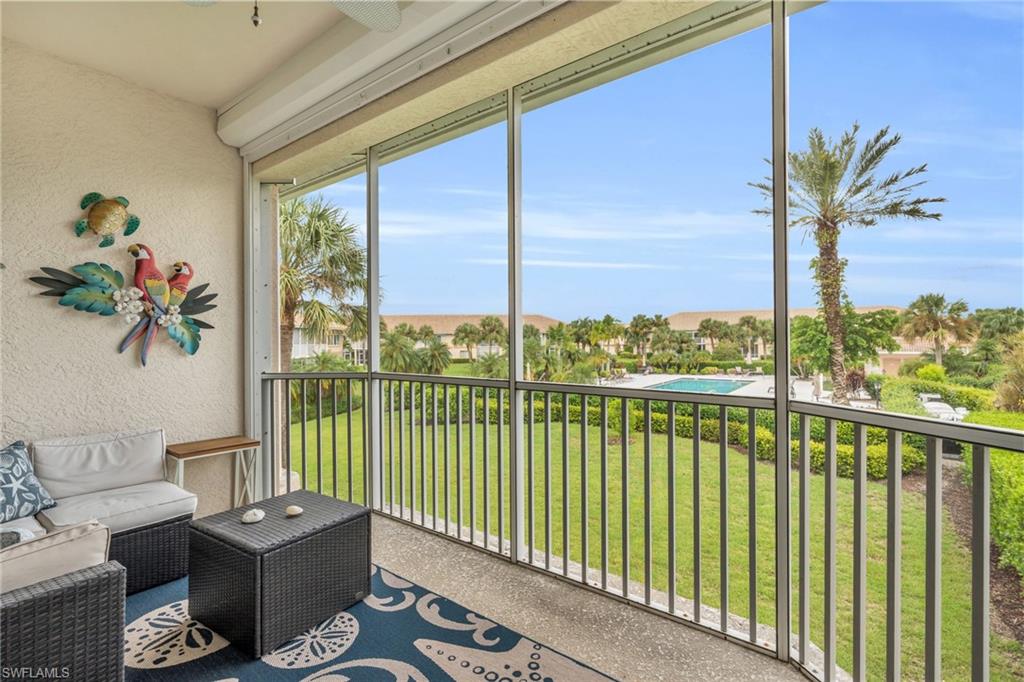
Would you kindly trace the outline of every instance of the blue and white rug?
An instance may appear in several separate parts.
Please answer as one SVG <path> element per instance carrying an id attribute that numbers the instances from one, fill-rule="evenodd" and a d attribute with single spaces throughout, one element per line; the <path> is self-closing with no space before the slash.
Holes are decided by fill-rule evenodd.
<path id="1" fill-rule="evenodd" d="M 603 682 L 611 678 L 374 565 L 371 597 L 313 628 L 256 661 L 248 657 L 222 637 L 188 617 L 187 578 L 132 595 L 127 599 L 125 663 L 126 680 L 188 680 L 197 682 L 267 680 L 430 682 L 454 680 L 458 682 Z"/>

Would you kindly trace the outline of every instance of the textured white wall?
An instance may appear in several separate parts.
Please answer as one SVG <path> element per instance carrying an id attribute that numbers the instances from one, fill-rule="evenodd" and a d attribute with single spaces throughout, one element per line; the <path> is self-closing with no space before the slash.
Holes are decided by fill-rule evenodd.
<path id="1" fill-rule="evenodd" d="M 0 440 L 7 441 L 159 425 L 166 429 L 169 442 L 241 433 L 243 426 L 243 264 L 241 162 L 236 150 L 221 143 L 215 133 L 215 112 L 138 87 L 110 75 L 65 62 L 6 39 L 2 41 L 2 191 L 0 316 L 2 393 L 0 397 Z M 135 240 L 151 245 L 165 274 L 175 260 L 189 260 L 197 270 L 193 285 L 208 281 L 219 307 L 202 316 L 217 329 L 205 331 L 199 353 L 189 358 L 163 333 L 151 349 L 148 368 L 141 368 L 135 348 L 119 356 L 116 348 L 128 329 L 119 317 L 106 318 L 59 306 L 55 298 L 38 296 L 39 287 L 26 280 L 42 265 L 64 268 L 91 260 L 109 263 L 130 278 L 134 265 L 124 249 Z M 119 235 L 114 246 L 101 250 L 94 236 L 75 237 L 71 226 L 82 214 L 77 204 L 88 191 L 127 196 L 142 225 L 129 239 Z M 231 482 L 228 457 L 188 464 L 186 486 L 200 494 L 201 513 L 226 507 Z"/>

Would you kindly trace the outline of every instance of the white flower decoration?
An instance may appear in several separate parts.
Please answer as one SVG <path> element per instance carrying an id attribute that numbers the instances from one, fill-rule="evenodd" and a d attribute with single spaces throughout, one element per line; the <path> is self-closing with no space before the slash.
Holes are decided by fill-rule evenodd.
<path id="1" fill-rule="evenodd" d="M 114 301 L 120 302 L 127 296 L 127 292 L 121 289 L 113 290 L 112 296 Z"/>
<path id="2" fill-rule="evenodd" d="M 182 320 L 182 315 L 178 313 L 176 313 L 170 316 L 172 325 L 173 324 L 179 324 Z"/>
<path id="3" fill-rule="evenodd" d="M 125 316 L 125 322 L 130 325 L 133 325 L 139 322 L 141 318 L 138 314 L 131 313 Z"/>
<path id="4" fill-rule="evenodd" d="M 161 326 L 167 327 L 170 323 L 170 319 L 169 316 L 165 315 L 160 315 L 157 319 L 157 323 Z"/>
<path id="5" fill-rule="evenodd" d="M 127 303 L 127 310 L 132 313 L 140 313 L 144 310 L 144 306 L 142 302 L 138 300 L 133 300 Z"/>
<path id="6" fill-rule="evenodd" d="M 143 292 L 136 287 L 132 287 L 127 290 L 127 296 L 132 300 L 140 300 L 143 296 Z"/>
<path id="7" fill-rule="evenodd" d="M 114 311 L 120 313 L 126 311 L 127 307 L 126 303 L 117 299 L 115 300 L 119 301 L 114 304 Z"/>
<path id="8" fill-rule="evenodd" d="M 180 307 L 177 305 L 169 305 L 167 309 L 168 313 L 174 315 L 172 314 L 176 314 L 180 312 Z"/>

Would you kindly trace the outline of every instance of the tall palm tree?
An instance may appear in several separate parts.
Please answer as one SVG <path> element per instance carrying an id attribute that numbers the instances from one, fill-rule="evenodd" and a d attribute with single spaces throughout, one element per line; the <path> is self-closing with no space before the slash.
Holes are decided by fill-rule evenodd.
<path id="1" fill-rule="evenodd" d="M 298 318 L 309 339 L 323 339 L 330 330 L 341 327 L 348 338 L 365 333 L 366 321 L 365 306 L 352 302 L 352 298 L 361 298 L 366 286 L 366 250 L 359 242 L 357 226 L 350 221 L 346 212 L 317 196 L 311 199 L 303 197 L 281 204 L 279 212 L 279 251 L 280 339 L 279 362 L 281 371 L 289 371 L 294 333 Z"/>
<path id="2" fill-rule="evenodd" d="M 911 303 L 903 313 L 901 335 L 908 340 L 924 339 L 932 343 L 936 364 L 943 365 L 943 354 L 950 343 L 966 343 L 973 337 L 975 326 L 972 320 L 966 316 L 968 312 L 968 305 L 961 299 L 950 302 L 941 294 L 929 293 L 920 296 Z"/>
<path id="3" fill-rule="evenodd" d="M 711 318 L 703 318 L 699 324 L 697 331 L 699 336 L 708 341 L 709 346 L 706 350 L 713 351 L 716 342 L 725 338 L 728 332 L 728 323 L 724 321 Z"/>
<path id="4" fill-rule="evenodd" d="M 736 326 L 738 330 L 739 339 L 745 352 L 746 360 L 749 362 L 752 358 L 755 345 L 758 339 L 759 327 L 757 318 L 751 315 L 745 315 L 739 319 Z"/>
<path id="5" fill-rule="evenodd" d="M 382 333 L 380 341 L 380 358 L 382 367 L 385 371 L 400 372 L 414 372 L 420 368 L 420 355 L 416 352 L 414 339 L 396 330 Z"/>
<path id="6" fill-rule="evenodd" d="M 423 341 L 424 345 L 418 352 L 420 359 L 420 366 L 423 371 L 429 374 L 441 375 L 450 363 L 451 359 L 450 352 L 447 345 L 442 340 L 435 336 L 431 336 L 428 340 Z"/>
<path id="7" fill-rule="evenodd" d="M 814 240 L 818 252 L 811 265 L 830 344 L 830 372 L 833 385 L 832 402 L 844 405 L 849 403 L 844 350 L 844 328 L 842 310 L 844 274 L 847 262 L 839 254 L 839 240 L 842 229 L 850 227 L 873 227 L 883 219 L 939 220 L 942 214 L 930 210 L 930 204 L 944 202 L 945 198 L 916 196 L 916 191 L 925 181 L 919 178 L 928 169 L 926 164 L 878 177 L 876 173 L 885 158 L 901 141 L 900 135 L 884 127 L 858 148 L 859 125 L 855 123 L 836 143 L 826 138 L 820 129 L 812 128 L 808 134 L 808 149 L 788 154 L 790 173 L 788 182 L 790 226 L 803 228 Z M 773 192 L 771 178 L 752 184 L 770 202 Z M 772 215 L 769 207 L 755 210 L 759 214 Z"/>
<path id="8" fill-rule="evenodd" d="M 468 359 L 473 361 L 473 349 L 480 341 L 480 329 L 475 325 L 469 322 L 458 325 L 454 332 L 453 339 L 453 343 L 457 345 L 466 347 Z"/>
<path id="9" fill-rule="evenodd" d="M 626 329 L 627 340 L 635 346 L 641 358 L 641 365 L 647 365 L 647 348 L 651 334 L 654 328 L 654 324 L 652 319 L 646 315 L 642 314 L 636 314 L 631 320 Z"/>
<path id="10" fill-rule="evenodd" d="M 502 348 L 508 346 L 508 332 L 500 317 L 492 315 L 482 317 L 479 324 L 480 331 L 481 343 Z"/>

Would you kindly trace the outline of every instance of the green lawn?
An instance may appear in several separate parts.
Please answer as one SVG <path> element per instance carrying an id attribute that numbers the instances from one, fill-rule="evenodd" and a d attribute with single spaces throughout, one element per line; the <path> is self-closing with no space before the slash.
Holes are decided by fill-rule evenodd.
<path id="1" fill-rule="evenodd" d="M 970 555 L 953 530 L 947 512 L 943 536 L 943 678 L 950 680 L 970 678 Z M 925 518 L 923 495 L 906 492 L 903 503 L 903 669 L 906 679 L 923 679 Z M 885 650 L 886 498 L 884 484 L 868 482 L 868 661 L 870 677 L 884 678 Z M 729 612 L 748 616 L 748 457 L 730 448 L 727 455 L 727 485 Z M 418 413 L 414 426 L 415 456 L 410 457 L 409 412 L 394 411 L 395 443 L 388 420 L 384 419 L 384 480 L 394 479 L 396 505 L 401 474 L 408 506 L 410 475 L 415 476 L 415 509 L 423 509 L 420 493 L 421 438 L 426 442 L 426 513 L 433 511 L 433 428 L 421 431 Z M 720 604 L 719 501 L 719 445 L 705 442 L 700 449 L 702 603 L 717 608 Z M 758 462 L 755 466 L 756 485 L 757 595 L 758 621 L 774 625 L 774 466 Z M 840 478 L 837 525 L 837 661 L 849 671 L 852 658 L 852 481 Z M 676 438 L 676 590 L 682 597 L 693 597 L 693 457 L 691 440 Z M 651 473 L 652 585 L 662 591 L 668 584 L 668 504 L 667 435 L 655 433 L 651 442 Z M 629 565 L 631 581 L 642 581 L 645 573 L 644 538 L 644 444 L 642 434 L 633 434 L 629 444 Z M 824 479 L 811 475 L 811 639 L 820 643 L 823 631 Z M 587 501 L 588 565 L 599 568 L 601 511 L 601 438 L 596 426 L 587 432 Z M 619 576 L 622 564 L 622 502 L 621 446 L 615 435 L 608 447 L 608 506 L 609 572 Z M 331 495 L 337 469 L 339 497 L 348 497 L 347 415 L 337 416 L 338 467 L 334 469 L 330 416 L 321 420 L 322 490 Z M 572 561 L 581 562 L 581 428 L 577 422 L 569 430 L 569 551 Z M 562 473 L 563 469 L 562 424 L 553 422 L 550 432 L 551 548 L 554 555 L 562 556 Z M 534 487 L 534 546 L 540 559 L 547 544 L 544 520 L 545 454 L 543 424 L 535 424 L 533 437 Z M 992 679 L 1020 679 L 1024 674 L 1024 647 L 992 633 Z M 498 532 L 498 427 L 488 428 L 488 526 L 492 537 Z M 473 465 L 475 476 L 476 529 L 483 530 L 483 424 L 474 428 Z M 355 501 L 362 502 L 362 411 L 353 412 L 353 488 Z M 462 520 L 469 524 L 470 424 L 462 424 Z M 317 490 L 316 420 L 306 423 L 306 487 Z M 456 517 L 456 427 L 449 426 L 449 514 L 453 524 Z M 439 526 L 444 521 L 444 430 L 439 426 L 436 454 Z M 509 534 L 509 429 L 504 426 L 504 538 Z M 300 471 L 301 424 L 292 424 L 293 470 Z M 796 526 L 794 522 L 793 559 L 794 627 L 798 616 L 796 597 Z M 399 466 L 398 422 L 402 430 L 403 457 Z M 792 509 L 797 510 L 797 479 L 794 473 Z M 384 507 L 391 497 L 386 486 Z"/>

